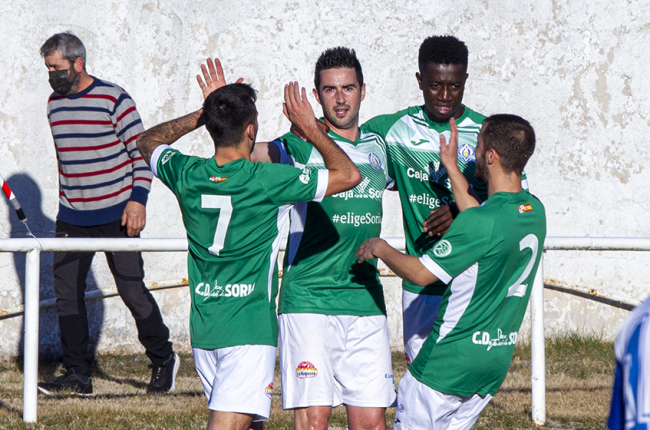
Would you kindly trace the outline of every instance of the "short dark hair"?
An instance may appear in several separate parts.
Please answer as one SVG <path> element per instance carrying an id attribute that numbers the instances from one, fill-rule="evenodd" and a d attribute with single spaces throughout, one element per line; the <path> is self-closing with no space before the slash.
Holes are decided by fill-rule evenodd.
<path id="1" fill-rule="evenodd" d="M 73 65 L 78 57 L 82 57 L 84 70 L 86 67 L 86 52 L 85 47 L 81 40 L 71 32 L 65 32 L 56 34 L 47 39 L 40 49 L 40 55 L 44 58 L 53 54 L 57 51 L 60 51 L 63 59 L 67 60 Z"/>
<path id="2" fill-rule="evenodd" d="M 420 46 L 418 60 L 420 72 L 424 71 L 428 63 L 443 64 L 461 64 L 467 71 L 468 59 L 468 49 L 465 43 L 453 36 L 432 36 L 425 39 Z"/>
<path id="3" fill-rule="evenodd" d="M 363 77 L 362 68 L 360 63 L 356 56 L 355 50 L 345 47 L 337 47 L 333 48 L 329 48 L 321 54 L 316 63 L 315 69 L 314 82 L 316 90 L 319 91 L 320 89 L 321 76 L 320 75 L 321 71 L 336 68 L 350 68 L 355 70 L 357 80 L 360 86 L 363 86 Z"/>
<path id="4" fill-rule="evenodd" d="M 203 117 L 205 125 L 213 140 L 216 147 L 228 147 L 235 146 L 242 141 L 247 127 L 255 121 L 257 115 L 256 102 L 256 92 L 250 85 L 242 83 L 233 83 L 220 88 L 214 91 L 205 99 L 203 107 Z"/>
<path id="5" fill-rule="evenodd" d="M 518 116 L 509 114 L 498 114 L 489 117 L 484 121 L 481 132 L 484 149 L 494 149 L 499 155 L 501 165 L 505 173 L 515 172 L 520 174 L 534 151 L 536 142 L 535 133 L 533 128 L 528 121 Z"/>

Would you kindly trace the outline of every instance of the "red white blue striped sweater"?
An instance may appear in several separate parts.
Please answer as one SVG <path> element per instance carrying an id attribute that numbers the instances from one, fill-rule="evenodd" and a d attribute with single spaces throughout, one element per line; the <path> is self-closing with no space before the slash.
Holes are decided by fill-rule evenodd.
<path id="1" fill-rule="evenodd" d="M 152 179 L 152 173 L 137 150 L 136 138 L 144 129 L 134 101 L 120 86 L 93 77 L 93 82 L 86 90 L 68 97 L 54 93 L 49 97 L 47 113 L 57 153 L 59 172 L 60 196 L 58 220 L 71 224 L 81 226 L 101 225 L 119 220 L 128 201 L 136 201 L 146 205 Z"/>

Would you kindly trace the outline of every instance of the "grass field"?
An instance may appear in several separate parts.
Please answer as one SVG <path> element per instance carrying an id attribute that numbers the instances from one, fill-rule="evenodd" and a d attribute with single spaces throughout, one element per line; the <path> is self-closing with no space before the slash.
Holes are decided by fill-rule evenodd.
<path id="1" fill-rule="evenodd" d="M 38 411 L 38 424 L 26 425 L 22 423 L 22 375 L 19 362 L 0 362 L 0 429 L 204 429 L 207 422 L 207 408 L 201 385 L 195 372 L 191 355 L 181 356 L 182 362 L 175 392 L 167 395 L 147 395 L 145 391 L 149 376 L 148 360 L 141 356 L 99 356 L 93 378 L 95 397 L 83 399 L 69 396 L 49 397 L 39 396 Z M 547 340 L 547 429 L 604 429 L 609 407 L 614 361 L 612 344 L 591 336 L 570 335 L 565 337 Z M 535 429 L 530 419 L 531 403 L 530 384 L 530 346 L 522 345 L 516 348 L 509 375 L 501 389 L 481 415 L 474 429 Z M 266 429 L 293 429 L 292 413 L 282 411 L 280 404 L 280 380 L 276 373 L 273 407 Z M 331 429 L 346 429 L 345 408 L 336 408 L 330 422 Z M 395 381 L 399 381 L 405 371 L 403 354 L 397 352 L 393 358 Z M 58 364 L 43 364 L 39 368 L 41 378 L 48 380 L 58 375 Z M 387 417 L 388 428 L 392 428 L 394 409 L 389 409 Z"/>

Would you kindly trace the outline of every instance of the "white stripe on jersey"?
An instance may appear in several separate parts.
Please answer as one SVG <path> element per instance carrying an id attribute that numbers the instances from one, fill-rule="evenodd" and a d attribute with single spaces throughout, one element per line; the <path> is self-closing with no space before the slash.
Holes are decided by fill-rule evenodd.
<path id="1" fill-rule="evenodd" d="M 272 252 L 270 256 L 270 264 L 268 278 L 268 292 L 269 304 L 272 299 L 272 284 L 274 268 L 277 264 L 277 259 L 280 248 L 280 244 L 286 227 L 287 215 L 292 206 L 293 205 L 283 205 L 278 208 L 277 225 L 277 235 L 272 244 Z"/>
<path id="2" fill-rule="evenodd" d="M 428 254 L 423 254 L 419 259 L 422 264 L 435 276 L 441 281 L 447 285 L 452 279 L 452 277 L 432 259 Z"/>
<path id="3" fill-rule="evenodd" d="M 443 339 L 455 328 L 468 306 L 475 291 L 478 273 L 478 263 L 475 263 L 453 279 L 449 287 L 451 292 L 444 315 L 442 315 L 443 323 L 440 327 L 439 334 L 436 342 L 440 342 Z"/>
<path id="4" fill-rule="evenodd" d="M 162 152 L 167 149 L 171 149 L 172 147 L 168 145 L 161 145 L 157 147 L 156 148 L 153 153 L 150 160 L 150 167 L 154 176 L 158 177 L 157 168 L 157 166 L 158 160 Z"/>
<path id="5" fill-rule="evenodd" d="M 289 247 L 288 264 L 285 269 L 285 273 L 289 271 L 299 248 L 304 230 L 307 212 L 307 202 L 299 202 L 293 205 L 293 209 L 290 214 L 291 220 L 289 238 Z"/>

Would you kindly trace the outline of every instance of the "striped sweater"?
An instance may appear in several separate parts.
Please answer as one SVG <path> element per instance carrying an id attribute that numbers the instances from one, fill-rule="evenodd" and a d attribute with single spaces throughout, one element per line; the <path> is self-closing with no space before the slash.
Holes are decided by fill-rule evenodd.
<path id="1" fill-rule="evenodd" d="M 68 97 L 54 93 L 49 97 L 47 113 L 57 153 L 59 172 L 60 196 L 58 220 L 71 224 L 81 226 L 101 225 L 119 220 L 128 201 L 136 201 L 146 205 L 152 179 L 152 173 L 137 150 L 136 139 L 144 129 L 133 99 L 117 85 L 94 78 L 93 82 L 86 90 Z"/>

